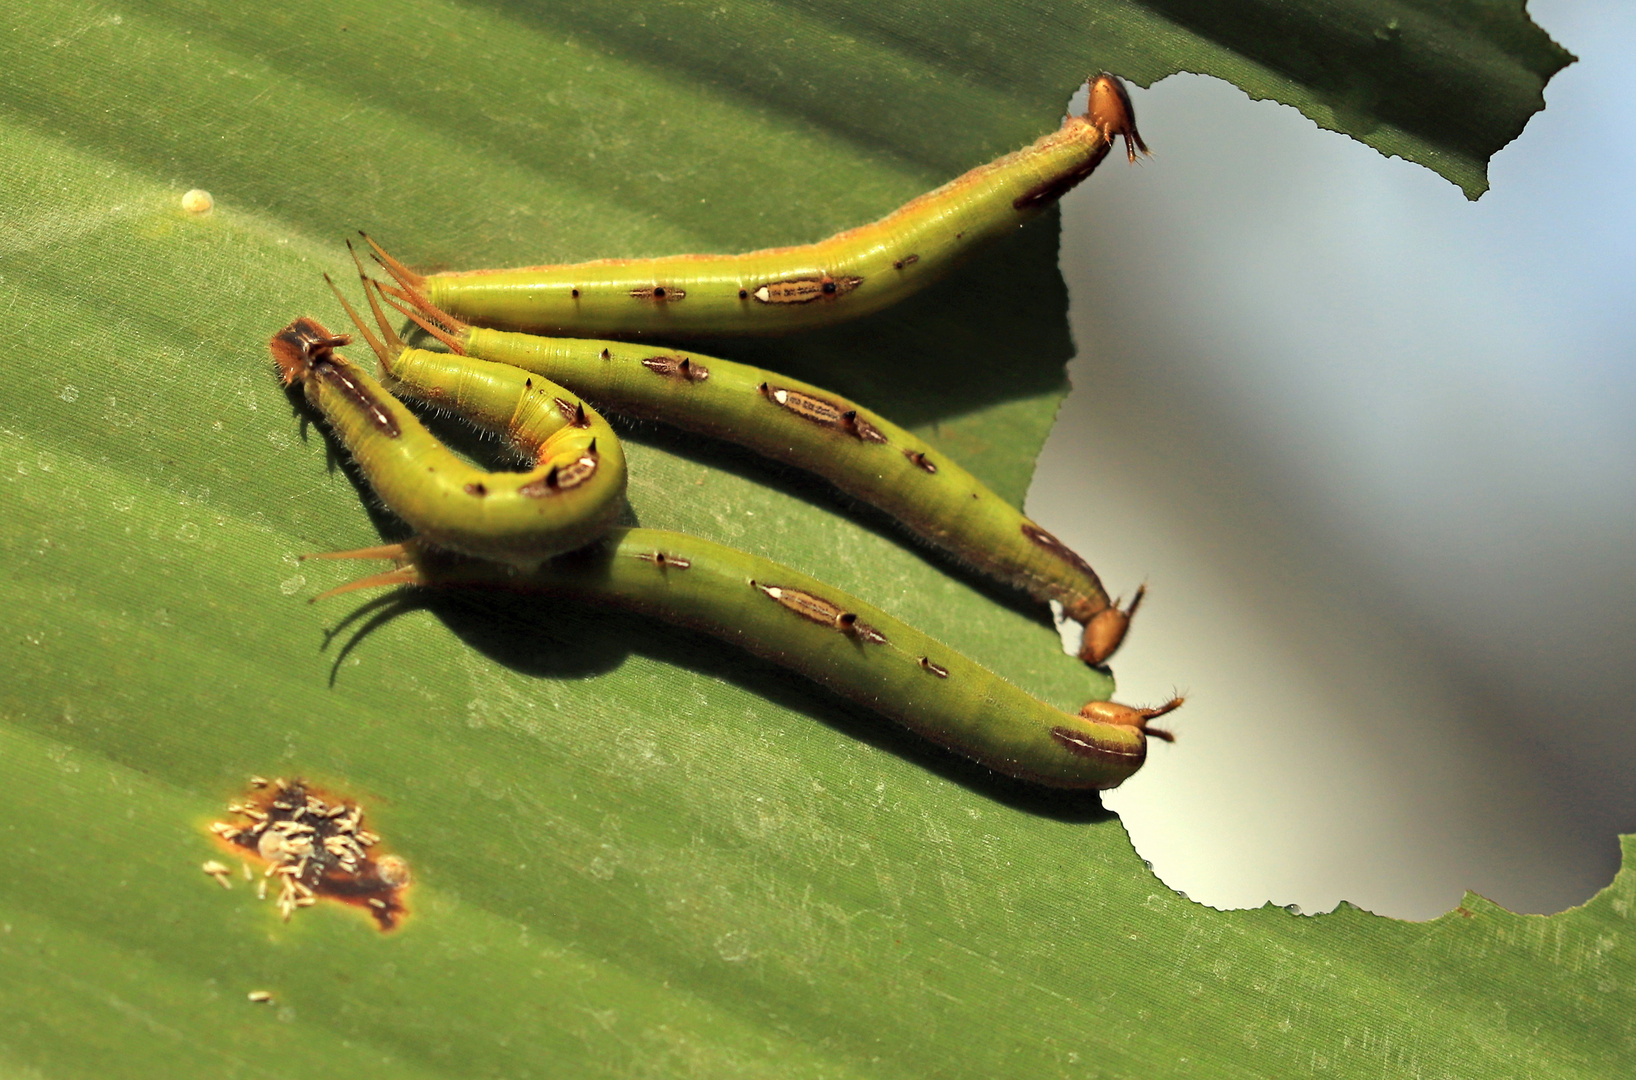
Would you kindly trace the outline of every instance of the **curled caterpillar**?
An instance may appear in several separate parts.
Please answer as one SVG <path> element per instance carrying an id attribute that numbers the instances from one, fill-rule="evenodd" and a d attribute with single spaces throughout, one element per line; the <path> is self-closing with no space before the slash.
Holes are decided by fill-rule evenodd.
<path id="1" fill-rule="evenodd" d="M 1148 150 L 1137 131 L 1129 95 L 1117 77 L 1104 72 L 1092 80 L 1087 114 L 1069 117 L 1057 131 L 911 201 L 883 219 L 808 245 L 767 249 L 738 255 L 687 255 L 645 259 L 608 259 L 575 264 L 418 275 L 394 262 L 436 306 L 472 323 L 564 335 L 617 337 L 776 334 L 844 321 L 888 306 L 945 274 L 976 248 L 1029 221 L 1090 175 L 1108 154 L 1116 137 L 1124 137 L 1128 159 Z"/>
<path id="2" fill-rule="evenodd" d="M 470 326 L 437 309 L 410 281 L 402 279 L 386 299 L 458 355 L 405 349 L 387 364 L 399 392 L 463 411 L 451 388 L 462 376 L 463 356 L 509 365 L 571 387 L 611 411 L 665 423 L 742 445 L 767 457 L 817 473 L 845 493 L 886 512 L 907 529 L 980 572 L 1021 589 L 1040 602 L 1058 601 L 1068 616 L 1086 627 L 1079 656 L 1093 665 L 1105 662 L 1120 645 L 1142 594 L 1126 609 L 1112 603 L 1095 571 L 1079 555 L 997 495 L 965 469 L 905 429 L 834 393 L 763 369 L 716 358 L 593 339 L 550 338 Z M 360 271 L 366 293 L 375 285 Z"/>
<path id="3" fill-rule="evenodd" d="M 1006 775 L 1061 789 L 1112 788 L 1134 773 L 1144 763 L 1148 736 L 1171 741 L 1172 735 L 1148 723 L 1180 706 L 1181 698 L 1147 710 L 1096 700 L 1073 715 L 1042 702 L 969 659 L 875 607 L 781 564 L 693 536 L 651 529 L 616 529 L 602 543 L 520 574 L 479 560 L 452 558 L 415 543 L 331 554 L 324 558 L 394 558 L 400 565 L 321 595 L 328 596 L 357 589 L 400 585 L 499 589 L 629 609 L 666 623 L 697 628 L 799 673 L 935 742 Z"/>
<path id="4" fill-rule="evenodd" d="M 333 334 L 311 318 L 301 318 L 275 335 L 269 345 L 285 385 L 301 384 L 308 401 L 324 416 L 380 499 L 428 542 L 443 548 L 519 566 L 532 566 L 551 556 L 585 546 L 607 532 L 622 508 L 627 476 L 622 448 L 607 422 L 568 391 L 510 366 L 467 362 L 450 382 L 452 398 L 464 415 L 499 433 L 534 464 L 525 472 L 490 472 L 473 467 L 452 453 L 376 380 L 334 350 L 351 339 Z M 369 335 L 384 357 L 387 350 Z"/>

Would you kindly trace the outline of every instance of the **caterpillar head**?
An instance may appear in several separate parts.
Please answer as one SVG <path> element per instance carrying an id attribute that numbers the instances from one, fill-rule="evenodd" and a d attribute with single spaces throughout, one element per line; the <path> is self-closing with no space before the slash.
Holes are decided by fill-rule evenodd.
<path id="1" fill-rule="evenodd" d="M 269 348 L 285 385 L 305 381 L 314 364 L 329 359 L 334 349 L 351 343 L 351 336 L 333 334 L 315 320 L 302 316 L 276 334 L 269 342 Z"/>
<path id="2" fill-rule="evenodd" d="M 1116 137 L 1124 137 L 1128 159 L 1132 163 L 1136 162 L 1138 149 L 1144 156 L 1151 153 L 1137 131 L 1131 99 L 1122 80 L 1108 72 L 1102 72 L 1091 81 L 1087 117 L 1110 145 Z"/>
<path id="3" fill-rule="evenodd" d="M 1084 621 L 1084 631 L 1079 658 L 1089 664 L 1099 665 L 1105 662 L 1119 647 L 1125 636 L 1133 616 L 1145 596 L 1145 585 L 1138 589 L 1130 605 L 1122 609 L 1116 603 L 1100 610 Z"/>
<path id="4" fill-rule="evenodd" d="M 1160 706 L 1151 708 L 1137 708 L 1109 701 L 1095 701 L 1087 703 L 1080 711 L 1080 716 L 1087 720 L 1125 727 L 1133 727 L 1147 735 L 1168 742 L 1175 742 L 1175 736 L 1167 730 L 1149 727 L 1150 720 L 1174 711 L 1183 704 L 1185 698 L 1178 696 Z"/>

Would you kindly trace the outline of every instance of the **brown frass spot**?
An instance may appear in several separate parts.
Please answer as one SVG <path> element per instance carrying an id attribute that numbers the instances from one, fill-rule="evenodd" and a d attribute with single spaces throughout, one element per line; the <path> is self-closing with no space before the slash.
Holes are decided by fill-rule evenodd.
<path id="1" fill-rule="evenodd" d="M 295 911 L 327 898 L 368 911 L 382 931 L 394 929 L 407 912 L 403 899 L 411 877 L 407 863 L 400 857 L 379 852 L 380 837 L 363 827 L 364 811 L 355 802 L 320 791 L 299 780 L 251 778 L 248 794 L 226 808 L 237 820 L 214 822 L 210 831 L 238 853 L 265 865 L 264 880 L 278 879 L 277 907 L 286 922 Z"/>

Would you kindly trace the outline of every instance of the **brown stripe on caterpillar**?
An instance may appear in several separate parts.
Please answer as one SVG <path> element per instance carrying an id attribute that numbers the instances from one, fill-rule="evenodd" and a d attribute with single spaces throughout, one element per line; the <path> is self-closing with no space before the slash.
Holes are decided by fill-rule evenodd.
<path id="1" fill-rule="evenodd" d="M 709 378 L 710 372 L 706 366 L 695 362 L 687 357 L 667 354 L 644 358 L 640 361 L 643 366 L 656 373 L 668 377 L 678 377 L 687 381 L 700 382 Z"/>
<path id="2" fill-rule="evenodd" d="M 923 656 L 918 658 L 918 664 L 924 669 L 939 678 L 945 679 L 949 677 L 949 673 L 948 669 L 930 660 L 929 657 Z"/>
<path id="3" fill-rule="evenodd" d="M 564 398 L 555 398 L 555 403 L 560 413 L 566 420 L 569 427 L 582 429 L 591 426 L 582 402 L 571 402 Z"/>
<path id="4" fill-rule="evenodd" d="M 886 436 L 868 420 L 861 417 L 856 409 L 844 409 L 837 403 L 815 395 L 773 386 L 764 382 L 758 386 L 759 392 L 770 401 L 795 413 L 804 419 L 826 426 L 843 428 L 862 441 L 883 443 L 887 441 Z"/>
<path id="5" fill-rule="evenodd" d="M 828 426 L 841 426 L 843 409 L 826 399 L 800 392 L 772 386 L 764 381 L 757 389 L 770 401 L 793 412 L 807 420 Z"/>
<path id="6" fill-rule="evenodd" d="M 1097 759 L 1116 758 L 1135 756 L 1131 753 L 1119 751 L 1098 743 L 1084 733 L 1063 727 L 1053 727 L 1050 732 L 1053 740 L 1072 753 L 1084 757 Z"/>
<path id="7" fill-rule="evenodd" d="M 650 562 L 661 568 L 674 568 L 680 570 L 688 570 L 692 564 L 690 559 L 677 555 L 669 555 L 662 551 L 638 553 L 635 557 L 643 561 Z"/>
<path id="8" fill-rule="evenodd" d="M 660 285 L 636 288 L 629 291 L 629 296 L 634 299 L 656 303 L 663 303 L 681 301 L 687 296 L 684 289 Z"/>
<path id="9" fill-rule="evenodd" d="M 900 270 L 919 261 L 919 255 L 913 253 L 894 261 L 892 265 L 894 269 Z"/>
<path id="10" fill-rule="evenodd" d="M 333 386 L 365 413 L 380 433 L 390 438 L 396 438 L 401 434 L 396 420 L 363 384 L 357 381 L 342 358 L 331 355 L 314 361 L 311 370 L 311 377 L 324 381 Z"/>
<path id="11" fill-rule="evenodd" d="M 270 339 L 269 347 L 286 386 L 298 381 L 310 384 L 310 380 L 319 380 L 334 387 L 367 415 L 378 431 L 391 439 L 401 435 L 396 420 L 364 385 L 351 375 L 350 364 L 333 350 L 351 342 L 351 336 L 333 334 L 315 320 L 302 316 Z"/>
<path id="12" fill-rule="evenodd" d="M 587 482 L 595 475 L 599 462 L 594 438 L 586 451 L 573 461 L 565 465 L 554 466 L 540 479 L 520 487 L 518 491 L 521 495 L 538 498 L 569 490 Z"/>
<path id="13" fill-rule="evenodd" d="M 1074 567 L 1081 572 L 1095 579 L 1095 572 L 1084 559 L 1050 533 L 1025 518 L 1021 525 L 1021 530 L 1028 539 Z"/>
<path id="14" fill-rule="evenodd" d="M 861 621 L 855 613 L 849 612 L 821 597 L 796 589 L 761 584 L 751 579 L 750 584 L 776 602 L 809 620 L 842 632 L 872 644 L 887 644 L 887 638 L 877 629 Z"/>
<path id="15" fill-rule="evenodd" d="M 756 300 L 770 304 L 803 304 L 824 299 L 833 299 L 851 291 L 860 285 L 864 279 L 857 276 L 834 277 L 827 275 L 820 278 L 795 279 L 765 283 L 752 292 Z"/>
<path id="16" fill-rule="evenodd" d="M 938 470 L 935 464 L 922 452 L 905 449 L 903 452 L 906 457 L 917 466 L 929 474 L 936 474 Z"/>

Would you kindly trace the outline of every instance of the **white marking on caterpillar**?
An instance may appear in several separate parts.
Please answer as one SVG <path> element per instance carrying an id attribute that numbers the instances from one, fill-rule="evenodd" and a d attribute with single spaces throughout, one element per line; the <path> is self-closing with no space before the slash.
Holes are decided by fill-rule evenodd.
<path id="1" fill-rule="evenodd" d="M 636 557 L 644 561 L 650 562 L 661 568 L 672 568 L 685 571 L 693 566 L 691 560 L 679 555 L 670 555 L 662 551 L 639 553 Z"/>
<path id="2" fill-rule="evenodd" d="M 781 605 L 811 621 L 834 629 L 871 644 L 887 644 L 887 638 L 877 629 L 861 621 L 858 616 L 823 598 L 802 590 L 764 584 L 751 580 L 751 585 Z"/>
<path id="3" fill-rule="evenodd" d="M 707 367 L 683 356 L 665 354 L 648 357 L 640 361 L 645 368 L 663 376 L 677 378 L 693 382 L 702 382 L 709 378 L 710 373 Z"/>
<path id="4" fill-rule="evenodd" d="M 859 414 L 856 409 L 845 408 L 832 401 L 813 394 L 774 386 L 764 382 L 758 388 L 764 397 L 804 419 L 821 425 L 845 429 L 864 442 L 886 443 L 887 439 L 880 429 Z"/>
<path id="5" fill-rule="evenodd" d="M 755 289 L 753 295 L 759 302 L 771 304 L 803 304 L 826 299 L 834 299 L 851 291 L 862 284 L 863 278 L 856 276 L 833 277 L 826 275 L 820 278 L 808 278 L 770 282 Z"/>
<path id="6" fill-rule="evenodd" d="M 939 678 L 945 679 L 949 677 L 949 673 L 948 669 L 930 660 L 930 658 L 925 656 L 920 656 L 917 662 L 921 667 Z"/>

